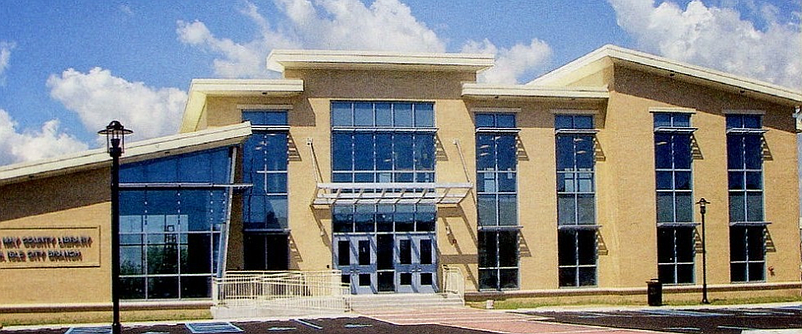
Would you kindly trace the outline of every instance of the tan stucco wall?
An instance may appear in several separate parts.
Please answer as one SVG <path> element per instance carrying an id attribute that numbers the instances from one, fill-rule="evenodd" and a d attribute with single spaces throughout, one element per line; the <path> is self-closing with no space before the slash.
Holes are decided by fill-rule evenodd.
<path id="1" fill-rule="evenodd" d="M 87 267 L 47 267 L 32 265 L 27 268 L 5 268 L 0 271 L 0 290 L 3 296 L 0 300 L 0 305 L 27 304 L 55 304 L 100 303 L 110 301 L 110 272 L 108 265 L 110 260 L 109 209 L 109 169 L 98 169 L 8 185 L 0 187 L 0 229 L 21 229 L 28 230 L 89 227 L 99 229 L 100 240 L 93 240 L 92 252 L 98 252 L 100 259 L 100 265 Z"/>
<path id="2" fill-rule="evenodd" d="M 615 67 L 598 71 L 579 81 L 578 85 L 608 85 L 612 94 L 606 104 L 567 100 L 466 100 L 461 97 L 461 82 L 474 80 L 473 76 L 463 73 L 310 70 L 285 72 L 285 77 L 303 79 L 305 88 L 301 96 L 277 98 L 264 97 L 210 98 L 207 103 L 209 127 L 241 122 L 239 105 L 290 105 L 290 138 L 289 189 L 292 269 L 319 270 L 331 268 L 331 214 L 328 207 L 310 207 L 317 181 L 330 182 L 330 104 L 332 100 L 388 100 L 431 101 L 435 103 L 438 147 L 437 182 L 466 182 L 466 177 L 475 182 L 475 137 L 472 108 L 513 108 L 518 110 L 519 141 L 519 221 L 522 226 L 520 242 L 520 290 L 558 289 L 557 251 L 554 111 L 568 109 L 596 110 L 597 142 L 596 153 L 597 221 L 602 227 L 599 232 L 598 288 L 643 288 L 646 281 L 657 276 L 653 117 L 648 108 L 661 107 L 696 108 L 691 124 L 699 129 L 694 136 L 699 156 L 694 162 L 694 199 L 704 197 L 711 202 L 707 217 L 708 279 L 711 284 L 729 284 L 729 247 L 727 213 L 726 143 L 723 109 L 765 109 L 766 141 L 774 158 L 764 163 L 766 215 L 775 252 L 767 253 L 767 268 L 772 267 L 774 276 L 767 272 L 767 282 L 799 282 L 799 232 L 797 224 L 796 142 L 790 109 L 628 69 Z M 437 228 L 439 264 L 458 265 L 465 274 L 468 291 L 475 291 L 478 284 L 476 203 L 474 191 L 460 205 L 439 207 Z M 241 246 L 237 241 L 237 232 L 232 232 L 229 268 L 241 267 Z M 702 280 L 700 252 L 697 256 L 697 283 Z M 233 231 L 239 216 L 235 208 Z"/>

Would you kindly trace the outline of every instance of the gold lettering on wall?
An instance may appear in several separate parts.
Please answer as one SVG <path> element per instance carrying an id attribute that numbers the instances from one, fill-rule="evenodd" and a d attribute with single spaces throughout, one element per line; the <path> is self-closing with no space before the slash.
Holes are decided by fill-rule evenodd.
<path id="1" fill-rule="evenodd" d="M 100 238 L 99 227 L 76 227 L 74 228 L 36 228 L 28 229 L 0 228 L 0 269 L 25 268 L 89 267 L 96 267 L 100 265 Z"/>

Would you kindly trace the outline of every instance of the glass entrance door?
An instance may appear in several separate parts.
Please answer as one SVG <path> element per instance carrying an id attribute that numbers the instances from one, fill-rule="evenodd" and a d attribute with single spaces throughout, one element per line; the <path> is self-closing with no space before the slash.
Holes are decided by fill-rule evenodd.
<path id="1" fill-rule="evenodd" d="M 378 290 L 377 283 L 376 252 L 376 238 L 372 235 L 338 235 L 334 237 L 335 250 L 334 251 L 334 259 L 337 269 L 342 271 L 343 279 L 344 283 L 350 283 L 352 293 L 357 294 L 367 294 L 376 293 Z"/>
<path id="2" fill-rule="evenodd" d="M 396 271 L 396 281 L 397 291 L 403 293 L 434 293 L 437 289 L 436 285 L 435 234 L 397 234 L 395 237 L 396 263 L 395 267 Z"/>
<path id="3" fill-rule="evenodd" d="M 352 293 L 357 294 L 390 293 L 394 292 L 403 293 L 433 293 L 437 290 L 436 281 L 436 249 L 434 233 L 397 233 L 371 234 L 336 234 L 333 239 L 335 268 L 342 271 L 342 282 L 350 285 Z"/>

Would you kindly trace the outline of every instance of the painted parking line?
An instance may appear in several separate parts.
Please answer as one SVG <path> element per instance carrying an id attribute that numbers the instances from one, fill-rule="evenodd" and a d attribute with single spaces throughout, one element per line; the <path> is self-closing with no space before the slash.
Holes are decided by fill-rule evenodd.
<path id="1" fill-rule="evenodd" d="M 670 328 L 665 328 L 666 330 L 671 331 L 686 331 L 697 332 L 702 330 L 700 328 L 692 327 L 668 327 Z"/>
<path id="2" fill-rule="evenodd" d="M 304 320 L 298 319 L 294 319 L 292 320 L 303 325 L 313 328 L 317 330 L 322 330 L 323 328 L 323 327 L 318 325 Z"/>
<path id="3" fill-rule="evenodd" d="M 113 332 L 111 326 L 103 326 L 101 327 L 72 327 L 67 330 L 64 334 L 109 334 Z"/>
<path id="4" fill-rule="evenodd" d="M 270 327 L 269 329 L 268 327 L 268 331 L 290 331 L 298 329 L 295 327 Z"/>
<path id="5" fill-rule="evenodd" d="M 718 317 L 731 316 L 731 314 L 718 313 L 683 310 L 661 309 L 655 310 L 643 310 L 638 312 L 649 314 L 652 314 L 656 316 L 675 316 L 698 317 Z"/>
<path id="6" fill-rule="evenodd" d="M 201 323 L 186 323 L 185 326 L 193 333 L 203 334 L 226 333 L 239 333 L 243 332 L 243 330 L 229 322 L 205 322 Z"/>

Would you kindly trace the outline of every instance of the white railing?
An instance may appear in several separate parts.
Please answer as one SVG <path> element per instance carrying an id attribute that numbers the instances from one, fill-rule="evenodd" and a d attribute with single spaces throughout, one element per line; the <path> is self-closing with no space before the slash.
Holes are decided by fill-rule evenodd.
<path id="1" fill-rule="evenodd" d="M 459 268 L 446 265 L 443 266 L 442 285 L 442 293 L 446 294 L 455 295 L 464 303 L 465 284 L 464 277 L 461 270 Z"/>
<path id="2" fill-rule="evenodd" d="M 273 272 L 242 272 L 226 272 L 223 278 L 214 278 L 212 284 L 212 299 L 215 306 L 230 308 L 256 308 L 264 310 L 269 310 L 271 314 L 341 313 L 350 311 L 350 290 L 347 284 L 341 284 L 341 271 L 295 271 Z"/>

